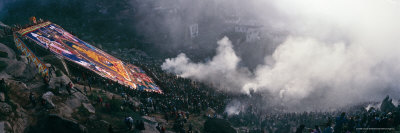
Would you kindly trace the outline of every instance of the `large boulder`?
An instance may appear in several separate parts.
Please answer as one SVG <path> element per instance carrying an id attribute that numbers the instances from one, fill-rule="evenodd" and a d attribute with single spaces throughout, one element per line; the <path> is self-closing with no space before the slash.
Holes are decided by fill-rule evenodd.
<path id="1" fill-rule="evenodd" d="M 78 99 L 74 97 L 69 97 L 65 102 L 66 105 L 73 109 L 75 109 L 81 106 L 82 102 Z"/>
<path id="2" fill-rule="evenodd" d="M 13 126 L 12 125 L 13 132 L 20 133 L 24 132 L 25 129 L 29 126 L 30 122 L 28 118 L 30 116 L 26 116 L 28 115 L 24 113 L 17 113 L 18 118 L 11 121 L 11 122 Z"/>
<path id="3" fill-rule="evenodd" d="M 90 113 L 93 113 L 94 115 L 95 111 L 95 108 L 89 103 L 82 103 L 83 107 L 86 109 L 88 109 L 86 110 Z"/>
<path id="4" fill-rule="evenodd" d="M 75 92 L 70 96 L 69 96 L 67 100 L 63 103 L 66 103 L 61 105 L 64 105 L 61 107 L 66 109 L 66 111 L 62 111 L 63 115 L 63 116 L 70 117 L 71 111 L 76 111 L 78 108 L 79 107 L 83 106 L 89 113 L 95 113 L 95 108 L 89 103 L 89 99 L 86 96 L 79 92 Z M 63 107 L 64 106 L 66 107 Z"/>
<path id="5" fill-rule="evenodd" d="M 52 92 L 49 91 L 47 92 L 42 95 L 42 100 L 43 98 L 46 102 L 48 108 L 55 108 L 55 104 L 53 103 L 52 99 L 54 95 Z"/>
<path id="6" fill-rule="evenodd" d="M 158 125 L 146 122 L 144 122 L 145 130 L 142 130 L 141 133 L 157 133 L 158 131 L 156 127 Z"/>
<path id="7" fill-rule="evenodd" d="M 7 46 L 1 43 L 0 44 L 0 49 L 2 52 L 6 52 L 8 54 L 8 58 L 11 59 L 15 59 L 15 52 Z"/>
<path id="8" fill-rule="evenodd" d="M 6 63 L 8 63 L 8 65 L 5 71 L 8 73 L 6 74 L 12 75 L 10 76 L 21 78 L 25 76 L 26 75 L 32 75 L 29 73 L 24 73 L 25 70 L 27 66 L 28 65 L 23 62 L 14 60 L 10 60 Z"/>
<path id="9" fill-rule="evenodd" d="M 1 121 L 0 124 L 0 133 L 12 133 L 12 131 L 13 133 L 12 128 L 9 122 L 5 121 Z"/>
<path id="10" fill-rule="evenodd" d="M 61 82 L 63 84 L 61 85 L 66 85 L 70 82 L 71 82 L 70 78 L 67 76 L 63 74 L 62 76 L 58 77 L 54 74 L 53 73 L 53 77 L 52 75 L 50 82 L 49 80 L 49 88 L 53 88 L 53 89 L 58 87 L 59 88 L 63 88 L 60 85 Z"/>
<path id="11" fill-rule="evenodd" d="M 8 116 L 12 111 L 12 107 L 6 103 L 2 102 L 0 102 L 0 115 Z"/>
<path id="12" fill-rule="evenodd" d="M 3 72 L 13 77 L 23 79 L 32 79 L 37 73 L 37 69 L 32 62 L 28 64 L 22 60 L 20 61 L 17 60 L 14 51 L 5 45 L 0 43 L 0 51 L 5 52 L 7 53 L 8 57 L 9 58 L 0 58 L 0 61 L 6 62 L 7 66 Z"/>
<path id="13" fill-rule="evenodd" d="M 72 113 L 74 113 L 74 110 L 69 106 L 63 103 L 61 103 L 57 105 L 57 110 L 59 111 L 59 115 L 63 117 L 70 118 L 72 117 Z"/>
<path id="14" fill-rule="evenodd" d="M 82 103 L 88 103 L 89 101 L 87 97 L 83 94 L 79 92 L 75 92 L 71 95 L 73 96 L 67 97 L 69 98 L 65 101 L 66 105 L 67 105 L 73 109 L 75 109 L 81 106 Z"/>

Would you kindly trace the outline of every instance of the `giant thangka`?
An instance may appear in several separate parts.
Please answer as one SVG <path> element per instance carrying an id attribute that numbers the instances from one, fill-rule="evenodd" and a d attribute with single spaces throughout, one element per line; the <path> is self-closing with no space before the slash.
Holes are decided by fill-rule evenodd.
<path id="1" fill-rule="evenodd" d="M 21 37 L 25 37 L 33 41 L 38 45 L 50 51 L 54 54 L 77 64 L 87 69 L 92 71 L 101 76 L 112 80 L 126 86 L 128 86 L 133 89 L 137 89 L 147 91 L 162 93 L 160 89 L 153 81 L 150 77 L 145 74 L 145 72 L 138 67 L 124 62 L 87 43 L 72 35 L 59 26 L 53 23 L 49 22 L 45 22 L 20 30 L 17 32 Z"/>
<path id="2" fill-rule="evenodd" d="M 16 47 L 20 50 L 23 55 L 27 57 L 28 61 L 34 63 L 34 64 L 38 70 L 39 73 L 44 77 L 48 76 L 48 69 L 44 63 L 36 56 L 35 55 L 23 42 L 16 34 L 13 34 L 14 38 L 14 40 Z"/>

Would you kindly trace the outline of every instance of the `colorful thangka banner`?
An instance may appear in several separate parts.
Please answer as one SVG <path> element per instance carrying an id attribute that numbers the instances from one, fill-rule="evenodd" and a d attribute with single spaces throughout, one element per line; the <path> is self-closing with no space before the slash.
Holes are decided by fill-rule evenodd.
<path id="1" fill-rule="evenodd" d="M 16 34 L 13 34 L 14 38 L 15 44 L 20 51 L 21 51 L 23 55 L 27 57 L 28 61 L 34 63 L 37 68 L 38 68 L 38 72 L 43 76 L 48 76 L 48 69 L 45 65 L 45 64 L 41 62 L 29 48 L 24 44 L 20 38 L 18 38 Z"/>
<path id="2" fill-rule="evenodd" d="M 103 77 L 110 79 L 123 85 L 129 86 L 130 88 L 135 89 L 152 92 L 162 93 L 161 89 L 156 85 L 150 77 L 145 74 L 143 70 L 131 64 L 125 63 L 118 59 L 83 41 L 69 33 L 59 26 L 50 22 L 46 22 L 21 30 L 18 32 L 21 36 L 29 38 L 37 44 L 46 49 L 59 56 L 61 56 L 65 59 L 78 64 L 98 74 Z"/>

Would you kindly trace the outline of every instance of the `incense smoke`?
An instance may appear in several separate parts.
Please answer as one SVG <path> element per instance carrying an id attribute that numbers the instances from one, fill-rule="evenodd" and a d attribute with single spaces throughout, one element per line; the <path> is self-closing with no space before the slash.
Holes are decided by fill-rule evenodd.
<path id="1" fill-rule="evenodd" d="M 245 66 L 239 65 L 242 60 L 236 53 L 231 42 L 226 37 L 217 42 L 218 46 L 215 56 L 208 62 L 193 62 L 184 54 L 180 54 L 175 58 L 167 59 L 162 66 L 163 70 L 175 73 L 181 76 L 213 84 L 222 89 L 227 88 L 228 91 L 248 93 L 252 89 L 259 92 L 269 92 L 276 102 L 282 103 L 292 110 L 301 108 L 305 110 L 316 109 L 327 109 L 333 107 L 339 107 L 367 101 L 376 101 L 388 94 L 398 99 L 400 72 L 400 13 L 400 2 L 393 0 L 384 0 L 380 1 L 368 0 L 362 0 L 348 1 L 344 0 L 334 1 L 325 0 L 321 1 L 308 0 L 302 1 L 259 1 L 255 0 L 253 12 L 263 24 L 273 29 L 267 32 L 282 31 L 289 33 L 284 36 L 284 41 L 277 45 L 273 53 L 265 56 L 264 61 L 251 71 Z M 275 16 L 268 16 L 270 11 L 275 12 Z M 267 10 L 262 7 L 272 7 Z M 267 43 L 264 45 L 273 45 Z"/>

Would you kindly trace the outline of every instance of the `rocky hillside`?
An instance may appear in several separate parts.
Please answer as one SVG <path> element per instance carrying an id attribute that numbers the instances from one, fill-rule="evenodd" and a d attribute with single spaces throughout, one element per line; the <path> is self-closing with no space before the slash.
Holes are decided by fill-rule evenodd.
<path id="1" fill-rule="evenodd" d="M 158 132 L 155 128 L 158 121 L 166 121 L 161 119 L 155 119 L 152 117 L 142 117 L 134 112 L 130 111 L 115 110 L 108 110 L 104 108 L 106 102 L 118 107 L 122 104 L 122 97 L 118 95 L 99 89 L 96 87 L 92 87 L 91 91 L 85 93 L 83 85 L 76 83 L 70 94 L 65 87 L 72 80 L 60 71 L 61 74 L 56 74 L 53 72 L 50 82 L 46 85 L 41 76 L 37 74 L 37 69 L 33 65 L 28 63 L 24 57 L 17 57 L 16 53 L 4 44 L 0 44 L 0 101 L 0 133 L 19 133 L 26 132 L 30 133 L 39 132 L 48 132 L 67 133 L 72 132 L 76 133 L 83 132 L 108 132 L 111 126 L 114 132 L 138 132 L 138 130 L 127 130 L 123 120 L 127 116 L 131 116 L 136 120 L 144 120 L 145 129 L 139 132 Z M 99 103 L 96 99 L 101 96 L 104 100 L 104 103 Z"/>

